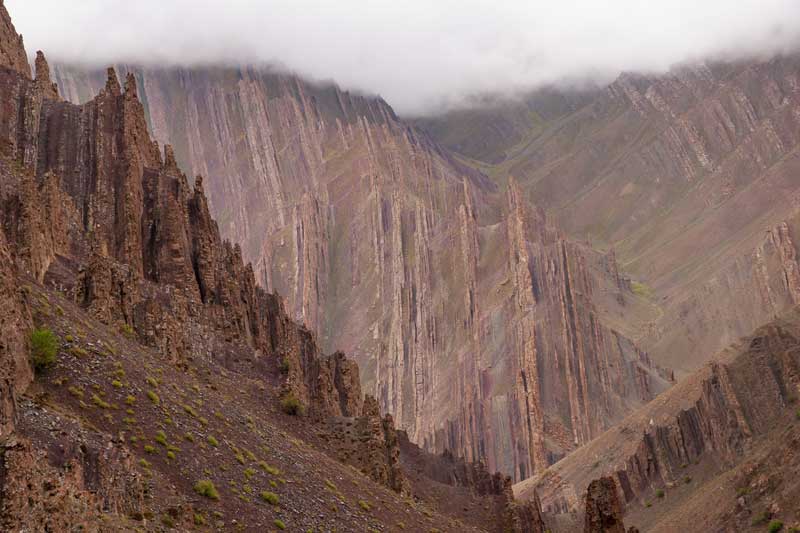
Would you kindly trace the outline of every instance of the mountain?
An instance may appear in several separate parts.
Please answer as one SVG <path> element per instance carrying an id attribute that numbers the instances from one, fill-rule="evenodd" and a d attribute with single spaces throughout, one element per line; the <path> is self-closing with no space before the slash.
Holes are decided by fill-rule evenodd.
<path id="1" fill-rule="evenodd" d="M 324 530 L 355 531 L 391 529 L 542 532 L 544 527 L 538 506 L 513 502 L 510 479 L 449 455 L 432 456 L 413 446 L 372 397 L 362 395 L 358 366 L 341 353 L 325 356 L 309 330 L 293 321 L 280 298 L 257 287 L 254 268 L 243 261 L 241 248 L 224 240 L 210 212 L 202 178 L 190 185 L 168 144 L 162 151 L 150 136 L 135 78 L 129 74 L 121 86 L 114 70 L 108 69 L 103 90 L 81 106 L 60 100 L 43 53 L 37 53 L 35 79 L 20 61 L 28 56 L 0 0 L 0 294 L 0 529 L 7 531 L 209 531 Z"/>
<path id="2" fill-rule="evenodd" d="M 513 175 L 526 195 L 548 210 L 572 238 L 586 239 L 602 250 L 614 250 L 625 276 L 633 278 L 637 291 L 650 306 L 649 327 L 637 333 L 621 324 L 619 329 L 641 344 L 654 360 L 684 375 L 701 366 L 707 357 L 798 303 L 797 272 L 798 154 L 800 135 L 800 99 L 797 54 L 764 61 L 746 61 L 678 67 L 665 76 L 624 75 L 575 112 L 553 104 L 549 121 L 530 123 L 536 131 L 520 144 L 515 139 L 504 148 L 502 162 L 485 159 L 478 165 L 491 176 Z M 462 129 L 459 119 L 443 115 L 428 130 L 445 138 Z M 492 119 L 485 127 L 468 134 L 478 139 L 492 130 Z M 481 158 L 480 152 L 464 151 L 464 158 Z"/>
<path id="3" fill-rule="evenodd" d="M 800 486 L 797 475 L 800 464 L 800 403 L 800 308 L 796 307 L 713 357 L 705 366 L 603 435 L 544 472 L 515 486 L 519 498 L 540 498 L 544 509 L 561 517 L 555 521 L 567 532 L 579 528 L 584 492 L 593 478 L 608 478 L 624 512 L 624 523 L 649 532 L 696 531 L 765 531 L 770 521 L 797 526 L 800 522 Z"/>
<path id="4" fill-rule="evenodd" d="M 484 460 L 490 470 L 500 470 L 519 480 L 550 464 L 598 434 L 670 385 L 669 374 L 653 365 L 645 352 L 617 329 L 650 307 L 636 303 L 630 287 L 618 274 L 613 254 L 599 254 L 579 241 L 570 240 L 513 185 L 501 190 L 481 173 L 457 161 L 427 135 L 401 121 L 383 100 L 346 93 L 332 85 L 314 85 L 292 75 L 252 67 L 175 69 L 117 66 L 134 74 L 155 139 L 173 142 L 177 161 L 205 176 L 211 209 L 221 223 L 221 234 L 241 245 L 244 259 L 253 261 L 259 284 L 286 297 L 287 310 L 317 335 L 325 351 L 343 350 L 361 366 L 363 387 L 414 441 L 433 453 L 449 450 L 468 460 Z M 67 100 L 83 101 L 101 89 L 102 74 L 62 65 L 54 68 L 54 77 Z"/>

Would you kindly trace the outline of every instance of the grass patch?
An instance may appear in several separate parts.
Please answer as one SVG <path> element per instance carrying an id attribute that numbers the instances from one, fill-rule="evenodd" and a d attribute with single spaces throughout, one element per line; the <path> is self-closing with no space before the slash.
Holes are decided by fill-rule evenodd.
<path id="1" fill-rule="evenodd" d="M 160 399 L 158 395 L 154 392 L 153 391 L 149 391 L 148 390 L 147 395 L 151 402 L 156 405 L 160 405 Z"/>
<path id="2" fill-rule="evenodd" d="M 281 400 L 281 410 L 285 413 L 292 416 L 298 416 L 302 415 L 304 409 L 302 404 L 298 398 L 291 393 L 287 393 Z"/>
<path id="3" fill-rule="evenodd" d="M 70 386 L 68 389 L 69 393 L 73 396 L 79 398 L 84 398 L 85 394 L 83 390 L 79 388 L 74 386 Z"/>
<path id="4" fill-rule="evenodd" d="M 219 500 L 219 494 L 213 482 L 209 480 L 200 480 L 194 485 L 194 489 L 196 493 L 207 498 L 215 500 Z"/>
<path id="5" fill-rule="evenodd" d="M 781 531 L 783 529 L 784 525 L 782 521 L 778 520 L 773 520 L 768 524 L 768 529 L 769 533 L 777 533 Z"/>
<path id="6" fill-rule="evenodd" d="M 219 446 L 219 442 L 213 435 L 209 435 L 206 440 L 207 440 L 208 444 L 209 444 L 214 447 L 218 447 Z"/>
<path id="7" fill-rule="evenodd" d="M 158 380 L 152 377 L 148 376 L 146 379 L 146 383 L 152 387 L 154 388 L 158 388 L 159 384 Z"/>
<path id="8" fill-rule="evenodd" d="M 260 468 L 271 475 L 276 476 L 280 475 L 280 470 L 267 464 L 266 462 L 262 461 L 261 460 L 258 464 Z"/>
<path id="9" fill-rule="evenodd" d="M 286 529 L 286 525 L 285 524 L 282 520 L 278 519 L 275 519 L 273 523 L 275 526 L 276 527 L 281 530 L 285 530 Z"/>
<path id="10" fill-rule="evenodd" d="M 276 507 L 279 503 L 279 496 L 273 492 L 267 491 L 263 491 L 260 496 L 262 500 Z"/>
<path id="11" fill-rule="evenodd" d="M 143 449 L 144 449 L 145 453 L 152 454 L 157 454 L 157 450 L 154 446 L 150 445 L 145 445 Z"/>
<path id="12" fill-rule="evenodd" d="M 159 430 L 156 434 L 156 435 L 154 439 L 157 443 L 162 445 L 166 447 L 167 445 L 167 438 L 165 432 L 161 430 Z"/>
<path id="13" fill-rule="evenodd" d="M 359 500 L 358 503 L 359 507 L 364 511 L 367 512 L 371 511 L 371 507 L 369 503 L 363 500 Z"/>
<path id="14" fill-rule="evenodd" d="M 93 404 L 103 409 L 109 409 L 112 407 L 111 404 L 105 401 L 99 396 L 97 394 L 93 394 L 91 399 Z"/>
<path id="15" fill-rule="evenodd" d="M 174 460 L 176 459 L 176 455 L 175 452 L 170 450 L 171 451 L 168 451 L 166 455 L 169 460 Z"/>
<path id="16" fill-rule="evenodd" d="M 125 400 L 126 405 L 132 406 L 133 405 L 136 403 L 136 399 L 134 396 L 130 395 L 128 395 Z"/>
<path id="17" fill-rule="evenodd" d="M 112 383 L 111 383 L 114 388 L 121 388 L 123 387 L 123 383 L 121 381 L 117 380 L 113 380 Z"/>
<path id="18" fill-rule="evenodd" d="M 30 336 L 30 359 L 36 372 L 41 372 L 52 366 L 55 362 L 59 347 L 59 339 L 53 332 L 45 328 L 33 330 Z"/>
<path id="19" fill-rule="evenodd" d="M 646 285 L 640 282 L 632 281 L 631 284 L 631 289 L 634 294 L 640 297 L 645 298 L 650 298 L 652 295 L 652 290 Z"/>

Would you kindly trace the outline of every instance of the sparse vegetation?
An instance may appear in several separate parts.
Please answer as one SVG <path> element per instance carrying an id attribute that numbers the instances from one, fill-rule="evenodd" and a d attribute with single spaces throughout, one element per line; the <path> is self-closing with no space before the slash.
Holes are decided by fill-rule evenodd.
<path id="1" fill-rule="evenodd" d="M 174 451 L 170 450 L 169 450 L 166 455 L 169 460 L 174 460 L 176 459 L 176 455 Z"/>
<path id="2" fill-rule="evenodd" d="M 120 325 L 120 332 L 125 336 L 128 338 L 133 338 L 135 333 L 133 328 L 131 325 L 127 324 L 124 324 Z"/>
<path id="3" fill-rule="evenodd" d="M 276 507 L 279 503 L 279 496 L 273 492 L 267 491 L 263 491 L 261 494 L 261 499 L 266 502 Z"/>
<path id="4" fill-rule="evenodd" d="M 280 475 L 280 470 L 267 464 L 266 462 L 262 461 L 261 460 L 258 464 L 261 469 L 270 474 L 274 476 L 276 476 Z"/>
<path id="5" fill-rule="evenodd" d="M 281 408 L 283 412 L 289 415 L 294 416 L 300 416 L 303 412 L 303 407 L 299 399 L 291 393 L 287 393 L 281 400 Z"/>
<path id="6" fill-rule="evenodd" d="M 195 418 L 197 417 L 197 413 L 196 412 L 190 405 L 184 404 L 182 407 L 186 413 Z"/>
<path id="7" fill-rule="evenodd" d="M 275 519 L 273 523 L 277 528 L 281 530 L 285 530 L 286 529 L 286 525 L 285 524 L 282 520 L 278 519 Z"/>
<path id="8" fill-rule="evenodd" d="M 68 389 L 69 393 L 74 396 L 78 398 L 83 398 L 85 394 L 83 390 L 78 388 L 74 386 L 70 386 Z"/>
<path id="9" fill-rule="evenodd" d="M 30 340 L 30 358 L 36 372 L 41 372 L 53 365 L 55 363 L 59 345 L 58 337 L 48 329 L 43 328 L 36 329 L 31 333 Z"/>
<path id="10" fill-rule="evenodd" d="M 156 405 L 160 405 L 160 399 L 158 395 L 154 392 L 152 391 L 148 391 L 147 394 L 148 398 L 150 399 L 152 403 Z"/>
<path id="11" fill-rule="evenodd" d="M 288 374 L 291 369 L 291 365 L 290 361 L 286 358 L 282 358 L 279 364 L 279 369 L 282 374 Z"/>
<path id="12" fill-rule="evenodd" d="M 206 521 L 203 515 L 198 513 L 195 513 L 193 517 L 194 524 L 198 526 L 206 525 Z"/>
<path id="13" fill-rule="evenodd" d="M 219 494 L 213 482 L 209 480 L 200 480 L 194 485 L 194 489 L 196 493 L 207 498 L 215 500 L 219 500 Z"/>
<path id="14" fill-rule="evenodd" d="M 632 292 L 636 295 L 644 298 L 648 298 L 652 296 L 652 292 L 650 288 L 646 285 L 642 283 L 635 281 L 631 281 L 631 288 Z"/>
<path id="15" fill-rule="evenodd" d="M 206 440 L 207 440 L 208 444 L 209 444 L 214 447 L 218 447 L 219 446 L 219 442 L 213 435 L 209 435 Z"/>
<path id="16" fill-rule="evenodd" d="M 113 406 L 107 402 L 102 399 L 99 395 L 95 394 L 93 394 L 91 399 L 94 404 L 99 407 L 103 409 L 109 409 Z"/>
<path id="17" fill-rule="evenodd" d="M 112 386 L 115 388 L 121 388 L 123 387 L 123 383 L 121 381 L 117 380 L 113 380 L 112 382 Z"/>
<path id="18" fill-rule="evenodd" d="M 371 507 L 368 502 L 367 502 L 363 500 L 359 500 L 358 503 L 359 506 L 363 511 L 368 512 L 371 510 Z"/>
<path id="19" fill-rule="evenodd" d="M 130 395 L 129 394 L 126 398 L 125 403 L 128 405 L 134 405 L 136 401 L 136 399 L 134 396 Z"/>
<path id="20" fill-rule="evenodd" d="M 663 489 L 657 489 L 655 494 L 657 498 L 661 498 L 660 499 L 665 497 L 665 493 Z"/>
<path id="21" fill-rule="evenodd" d="M 157 450 L 154 446 L 150 445 L 145 445 L 143 449 L 144 449 L 145 453 L 152 454 L 156 454 L 157 452 Z"/>
<path id="22" fill-rule="evenodd" d="M 254 469 L 250 468 L 246 468 L 243 473 L 246 479 L 250 480 L 255 474 L 256 472 Z"/>
<path id="23" fill-rule="evenodd" d="M 75 357 L 80 358 L 84 358 L 88 356 L 88 352 L 84 349 L 80 347 L 76 346 L 74 346 L 70 348 L 69 352 Z"/>
<path id="24" fill-rule="evenodd" d="M 769 533 L 777 533 L 781 531 L 783 529 L 784 525 L 782 521 L 778 520 L 772 520 L 769 524 L 768 529 Z"/>
<path id="25" fill-rule="evenodd" d="M 692 481 L 692 477 L 690 476 L 685 476 L 684 479 L 684 483 L 686 484 L 690 484 Z"/>
<path id="26" fill-rule="evenodd" d="M 162 445 L 166 447 L 167 445 L 167 438 L 165 432 L 161 430 L 159 430 L 156 434 L 156 435 L 154 439 L 157 443 Z"/>

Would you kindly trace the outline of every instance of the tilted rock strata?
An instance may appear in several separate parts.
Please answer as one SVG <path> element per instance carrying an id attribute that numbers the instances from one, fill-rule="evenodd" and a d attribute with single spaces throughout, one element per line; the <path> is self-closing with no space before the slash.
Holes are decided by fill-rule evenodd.
<path id="1" fill-rule="evenodd" d="M 687 465 L 700 464 L 715 472 L 723 472 L 739 463 L 748 454 L 757 438 L 772 430 L 800 393 L 800 308 L 795 308 L 785 316 L 771 324 L 758 329 L 753 335 L 724 351 L 705 367 L 620 424 L 546 472 L 515 487 L 516 494 L 524 498 L 537 493 L 545 510 L 562 513 L 580 509 L 581 502 L 575 497 L 590 480 L 591 473 L 598 468 L 613 478 L 619 488 L 619 495 L 624 505 L 632 505 L 645 500 L 658 490 L 684 482 Z"/>
<path id="2" fill-rule="evenodd" d="M 621 334 L 604 325 L 593 305 L 594 270 L 578 245 L 567 241 L 546 219 L 529 214 L 529 198 L 518 188 L 502 194 L 483 176 L 457 163 L 426 136 L 400 122 L 385 102 L 343 92 L 333 86 L 314 86 L 290 75 L 255 69 L 181 70 L 133 68 L 144 101 L 150 126 L 159 141 L 173 140 L 176 158 L 195 172 L 210 176 L 204 183 L 223 235 L 241 244 L 243 258 L 254 262 L 258 283 L 287 297 L 287 311 L 316 334 L 325 349 L 348 352 L 360 365 L 363 387 L 411 438 L 432 452 L 451 450 L 470 461 L 481 460 L 519 480 L 545 467 L 669 386 L 652 367 L 646 355 Z M 86 99 L 103 85 L 97 75 L 58 66 L 55 77 L 68 100 Z"/>

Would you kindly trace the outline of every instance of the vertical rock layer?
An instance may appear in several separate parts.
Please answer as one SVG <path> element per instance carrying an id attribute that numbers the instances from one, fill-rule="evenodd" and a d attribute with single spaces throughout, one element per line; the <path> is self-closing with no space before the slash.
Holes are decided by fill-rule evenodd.
<path id="1" fill-rule="evenodd" d="M 364 388 L 414 441 L 433 451 L 452 450 L 469 460 L 485 460 L 489 467 L 521 479 L 559 458 L 668 386 L 636 345 L 604 324 L 593 303 L 593 288 L 606 281 L 597 279 L 594 255 L 564 239 L 550 221 L 530 207 L 527 195 L 516 186 L 501 194 L 485 177 L 457 163 L 426 136 L 400 122 L 389 106 L 380 100 L 351 95 L 331 86 L 315 86 L 289 75 L 254 69 L 157 70 L 132 68 L 155 138 L 174 140 L 176 160 L 212 179 L 204 183 L 223 235 L 240 244 L 243 258 L 254 262 L 257 279 L 266 288 L 287 296 L 287 310 L 317 336 L 325 349 L 346 351 L 359 363 Z M 97 76 L 59 67 L 55 77 L 66 99 L 84 99 L 101 85 Z"/>
<path id="2" fill-rule="evenodd" d="M 796 303 L 793 275 L 784 273 L 794 262 L 800 187 L 796 177 L 800 169 L 800 57 L 795 53 L 768 60 L 683 65 L 662 76 L 625 74 L 601 92 L 589 95 L 576 110 L 556 102 L 542 104 L 551 114 L 539 113 L 527 122 L 532 132 L 524 142 L 505 145 L 501 164 L 490 172 L 512 172 L 524 190 L 551 211 L 568 235 L 614 250 L 624 270 L 635 279 L 650 308 L 648 324 L 623 324 L 619 327 L 638 340 L 655 361 L 686 373 L 700 367 L 706 358 Z M 428 128 L 445 140 L 467 134 L 458 147 L 466 156 L 486 159 L 469 138 L 480 138 L 507 121 L 502 110 L 485 110 L 487 127 L 464 130 L 458 116 L 435 120 Z"/>

